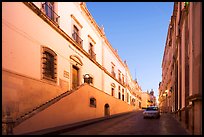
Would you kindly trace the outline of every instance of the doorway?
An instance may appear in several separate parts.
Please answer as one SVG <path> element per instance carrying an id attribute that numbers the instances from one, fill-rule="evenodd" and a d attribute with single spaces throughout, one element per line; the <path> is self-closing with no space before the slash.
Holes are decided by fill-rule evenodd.
<path id="1" fill-rule="evenodd" d="M 104 107 L 104 114 L 105 116 L 109 116 L 110 114 L 110 109 L 109 104 L 105 104 Z"/>
<path id="2" fill-rule="evenodd" d="M 72 68 L 72 89 L 74 89 L 79 86 L 79 68 L 73 65 Z"/>

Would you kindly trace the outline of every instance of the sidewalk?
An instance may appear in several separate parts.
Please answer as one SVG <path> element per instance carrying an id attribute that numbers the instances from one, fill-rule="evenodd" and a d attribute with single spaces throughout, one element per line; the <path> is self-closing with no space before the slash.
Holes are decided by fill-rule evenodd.
<path id="1" fill-rule="evenodd" d="M 180 126 L 184 135 L 190 135 L 192 134 L 188 131 L 189 130 L 182 126 L 182 125 L 180 121 L 174 117 L 174 115 L 170 113 L 162 113 L 160 114 L 167 118 L 169 123 L 171 123 L 171 122 L 175 124 L 172 124 L 176 126 L 173 128 L 179 128 L 180 130 Z"/>
<path id="2" fill-rule="evenodd" d="M 170 117 L 173 117 L 180 125 L 189 135 L 191 135 L 190 131 L 185 127 L 181 124 L 181 122 L 172 114 L 168 114 L 172 116 Z"/>

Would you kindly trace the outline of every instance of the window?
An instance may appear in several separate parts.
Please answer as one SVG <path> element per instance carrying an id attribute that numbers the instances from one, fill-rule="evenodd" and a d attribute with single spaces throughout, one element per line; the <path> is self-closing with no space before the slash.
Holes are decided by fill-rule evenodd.
<path id="1" fill-rule="evenodd" d="M 120 100 L 121 97 L 121 93 L 119 91 L 118 93 L 118 97 Z"/>
<path id="2" fill-rule="evenodd" d="M 118 78 L 121 83 L 121 72 L 122 71 L 118 70 Z"/>
<path id="3" fill-rule="evenodd" d="M 112 86 L 111 91 L 111 95 L 114 96 L 114 88 Z"/>
<path id="4" fill-rule="evenodd" d="M 135 100 L 136 99 L 132 98 L 132 105 L 135 106 Z"/>
<path id="5" fill-rule="evenodd" d="M 42 8 L 47 16 L 53 21 L 59 23 L 59 17 L 61 17 L 57 15 L 54 11 L 55 11 L 55 7 L 54 2 L 46 2 L 42 4 Z"/>
<path id="6" fill-rule="evenodd" d="M 118 98 L 121 99 L 120 86 L 118 86 Z"/>
<path id="7" fill-rule="evenodd" d="M 122 76 L 122 83 L 125 84 L 124 77 L 123 73 Z"/>
<path id="8" fill-rule="evenodd" d="M 124 89 L 122 89 L 122 99 L 124 102 Z"/>
<path id="9" fill-rule="evenodd" d="M 45 10 L 46 14 L 50 19 L 54 20 L 54 2 L 45 2 L 46 6 L 45 4 Z"/>
<path id="10" fill-rule="evenodd" d="M 78 44 L 81 48 L 82 47 L 82 43 L 83 41 L 80 37 L 79 30 L 74 24 L 73 26 L 73 35 L 72 33 L 73 38 Z"/>
<path id="11" fill-rule="evenodd" d="M 129 102 L 129 93 L 127 91 L 127 102 Z"/>
<path id="12" fill-rule="evenodd" d="M 112 71 L 111 72 L 113 77 L 115 77 L 114 66 L 112 66 Z"/>
<path id="13" fill-rule="evenodd" d="M 91 99 L 90 97 L 90 107 L 95 107 L 96 109 L 96 100 L 93 96 Z"/>
<path id="14" fill-rule="evenodd" d="M 111 63 L 112 64 L 111 73 L 112 75 L 115 79 L 115 73 L 114 68 L 115 70 L 115 65 L 112 61 Z"/>
<path id="15" fill-rule="evenodd" d="M 44 47 L 43 48 L 42 63 L 42 69 L 43 75 L 43 79 L 51 80 L 56 82 L 57 72 L 56 67 L 57 69 L 56 57 L 57 57 L 55 53 L 55 52 L 48 48 Z"/>
<path id="16" fill-rule="evenodd" d="M 92 59 L 96 60 L 96 54 L 94 53 L 94 49 L 92 43 L 90 43 L 89 46 L 89 53 Z"/>

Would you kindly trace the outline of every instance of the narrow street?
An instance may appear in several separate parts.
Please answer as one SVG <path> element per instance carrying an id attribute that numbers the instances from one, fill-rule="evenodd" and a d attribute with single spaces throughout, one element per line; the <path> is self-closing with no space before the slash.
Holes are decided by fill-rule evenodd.
<path id="1" fill-rule="evenodd" d="M 169 114 L 164 113 L 160 115 L 162 116 L 158 119 L 143 119 L 143 114 L 142 116 L 143 109 L 139 111 L 135 112 L 114 118 L 106 120 L 80 128 L 66 132 L 60 134 L 63 135 L 188 135 L 188 134 L 185 129 L 183 129 L 177 121 Z"/>
<path id="2" fill-rule="evenodd" d="M 2 135 L 199 135 L 203 135 L 202 120 L 203 109 L 202 100 L 202 35 L 202 2 L 132 2 L 55 2 L 6 2 L 2 3 Z M 147 118 L 154 116 L 158 118 Z"/>

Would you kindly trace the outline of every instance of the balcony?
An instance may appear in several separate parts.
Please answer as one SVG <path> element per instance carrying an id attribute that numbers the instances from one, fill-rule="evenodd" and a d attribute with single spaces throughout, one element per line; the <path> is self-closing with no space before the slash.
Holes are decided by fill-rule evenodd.
<path id="1" fill-rule="evenodd" d="M 48 5 L 46 4 L 48 3 L 44 3 L 42 4 L 42 8 L 43 12 L 48 16 L 46 17 L 50 17 L 48 18 L 53 21 L 53 22 L 58 24 L 59 26 L 59 20 L 60 16 L 55 13 L 53 9 L 53 8 Z"/>
<path id="2" fill-rule="evenodd" d="M 82 44 L 83 44 L 83 40 L 78 36 L 77 32 L 74 31 L 72 35 L 73 38 L 76 42 L 81 48 L 83 47 Z"/>
<path id="3" fill-rule="evenodd" d="M 89 49 L 89 53 L 92 59 L 96 60 L 96 55 L 92 49 Z"/>

